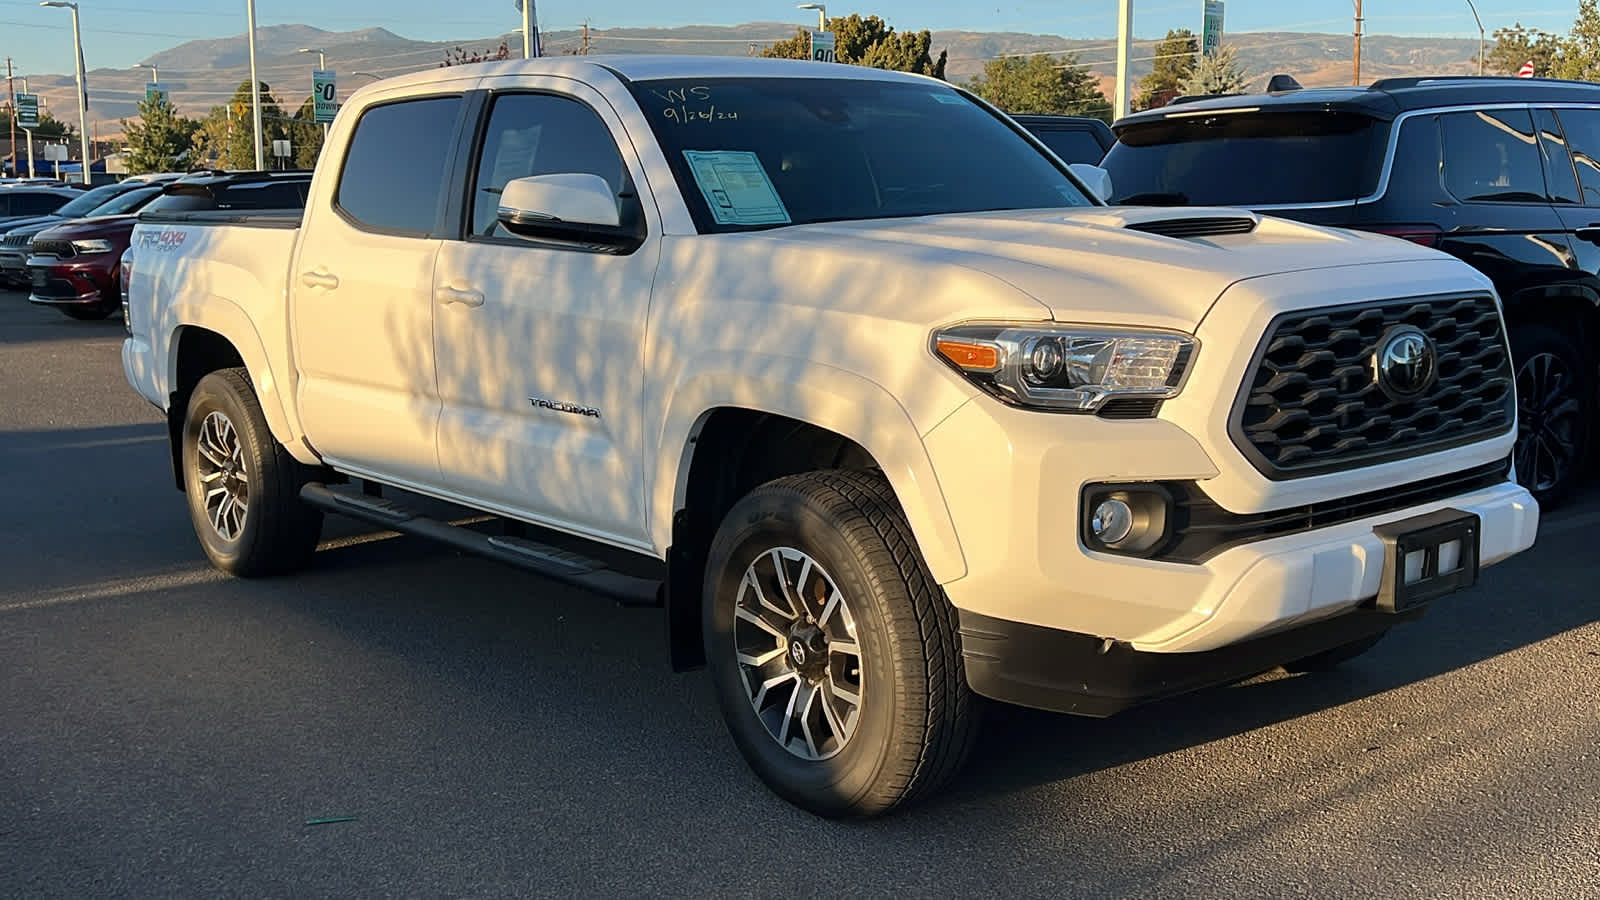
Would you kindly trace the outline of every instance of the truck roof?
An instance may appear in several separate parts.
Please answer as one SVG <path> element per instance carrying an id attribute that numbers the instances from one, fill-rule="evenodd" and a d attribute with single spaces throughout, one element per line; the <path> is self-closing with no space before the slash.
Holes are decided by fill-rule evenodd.
<path id="1" fill-rule="evenodd" d="M 674 78 L 803 77 L 947 84 L 930 77 L 853 65 L 822 63 L 804 60 L 739 57 L 613 54 L 609 55 L 558 56 L 467 64 L 426 70 L 376 82 L 361 88 L 407 86 L 424 87 L 433 83 L 456 80 L 467 74 L 482 76 L 557 75 L 590 79 L 607 71 L 630 81 Z"/>

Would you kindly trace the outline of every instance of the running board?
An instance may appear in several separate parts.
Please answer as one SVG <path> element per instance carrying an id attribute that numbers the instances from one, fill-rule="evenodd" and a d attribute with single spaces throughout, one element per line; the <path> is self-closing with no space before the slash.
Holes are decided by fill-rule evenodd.
<path id="1" fill-rule="evenodd" d="M 661 582 L 620 573 L 587 556 L 518 536 L 489 535 L 424 516 L 395 501 L 365 494 L 339 493 L 320 483 L 309 483 L 301 489 L 300 496 L 303 502 L 325 511 L 358 519 L 391 530 L 429 539 L 573 586 L 605 595 L 626 607 L 659 607 Z"/>

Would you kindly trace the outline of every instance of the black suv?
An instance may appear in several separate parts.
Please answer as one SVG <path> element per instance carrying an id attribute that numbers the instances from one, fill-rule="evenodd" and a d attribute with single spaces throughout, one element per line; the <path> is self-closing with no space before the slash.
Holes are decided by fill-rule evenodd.
<path id="1" fill-rule="evenodd" d="M 1556 505 L 1570 494 L 1581 478 L 1596 417 L 1600 334 L 1600 84 L 1538 79 L 1448 77 L 1383 79 L 1366 88 L 1300 89 L 1190 100 L 1125 118 L 1113 126 L 1119 140 L 1101 164 L 1111 175 L 1114 203 L 1240 206 L 1309 223 L 1381 232 L 1443 250 L 1477 267 L 1492 280 L 1504 304 L 1517 371 L 1519 438 L 1515 456 L 1518 478 L 1545 504 Z"/>

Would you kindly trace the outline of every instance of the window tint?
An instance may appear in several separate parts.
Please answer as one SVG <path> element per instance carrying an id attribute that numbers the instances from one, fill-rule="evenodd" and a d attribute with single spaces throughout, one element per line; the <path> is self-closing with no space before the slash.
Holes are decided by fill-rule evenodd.
<path id="1" fill-rule="evenodd" d="M 1548 196 L 1553 202 L 1571 204 L 1579 202 L 1578 187 L 1565 137 L 1553 111 L 1548 109 L 1536 109 L 1533 113 L 1544 165 Z"/>
<path id="2" fill-rule="evenodd" d="M 157 186 L 126 191 L 95 209 L 92 215 L 115 215 L 133 212 L 138 210 L 153 199 L 161 194 L 161 189 Z"/>
<path id="3" fill-rule="evenodd" d="M 619 151 L 606 125 L 592 109 L 577 100 L 548 95 L 516 94 L 498 97 L 494 103 L 479 163 L 473 194 L 473 234 L 484 236 L 505 234 L 497 219 L 498 197 L 506 184 L 516 178 L 554 174 L 593 174 L 605 179 L 614 194 L 624 193 L 629 181 Z"/>
<path id="4" fill-rule="evenodd" d="M 1440 116 L 1444 150 L 1445 185 L 1450 194 L 1464 202 L 1545 202 L 1547 197 L 1539 150 L 1529 114 L 1526 110 L 1474 111 Z"/>
<path id="5" fill-rule="evenodd" d="M 1591 206 L 1600 206 L 1600 110 L 1580 109 L 1563 109 L 1557 113 L 1569 146 L 1581 185 L 1581 203 Z"/>
<path id="6" fill-rule="evenodd" d="M 372 108 L 362 114 L 347 153 L 336 194 L 336 205 L 361 224 L 385 230 L 427 233 L 434 229 L 440 198 L 446 185 L 448 153 L 455 139 L 460 97 L 442 97 L 396 103 Z"/>
<path id="7" fill-rule="evenodd" d="M 1388 131 L 1366 115 L 1338 112 L 1265 112 L 1183 116 L 1142 123 L 1122 130 L 1101 165 L 1111 173 L 1115 202 L 1158 205 L 1258 205 L 1351 202 L 1376 190 Z"/>
<path id="8" fill-rule="evenodd" d="M 75 218 L 87 216 L 104 204 L 129 190 L 121 184 L 93 188 L 58 209 L 55 214 L 70 218 Z"/>
<path id="9" fill-rule="evenodd" d="M 1043 129 L 1033 133 L 1059 157 L 1067 163 L 1080 163 L 1099 164 L 1105 152 L 1096 137 L 1088 131 L 1079 129 Z"/>
<path id="10" fill-rule="evenodd" d="M 70 198 L 54 194 L 35 192 L 13 194 L 11 209 L 11 215 L 18 216 L 27 216 L 46 215 L 54 212 L 66 204 Z"/>

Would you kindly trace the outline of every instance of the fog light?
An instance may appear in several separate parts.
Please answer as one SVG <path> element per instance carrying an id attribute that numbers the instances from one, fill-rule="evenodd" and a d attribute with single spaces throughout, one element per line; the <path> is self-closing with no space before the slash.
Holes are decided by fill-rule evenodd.
<path id="1" fill-rule="evenodd" d="M 1127 538 L 1133 528 L 1134 520 L 1132 508 L 1123 499 L 1114 498 L 1101 501 L 1093 511 L 1090 524 L 1092 534 L 1098 541 L 1110 545 L 1118 544 Z"/>
<path id="2" fill-rule="evenodd" d="M 1171 536 L 1173 500 L 1171 493 L 1157 483 L 1087 485 L 1084 491 L 1080 511 L 1083 543 L 1091 550 L 1142 557 L 1157 553 Z"/>

